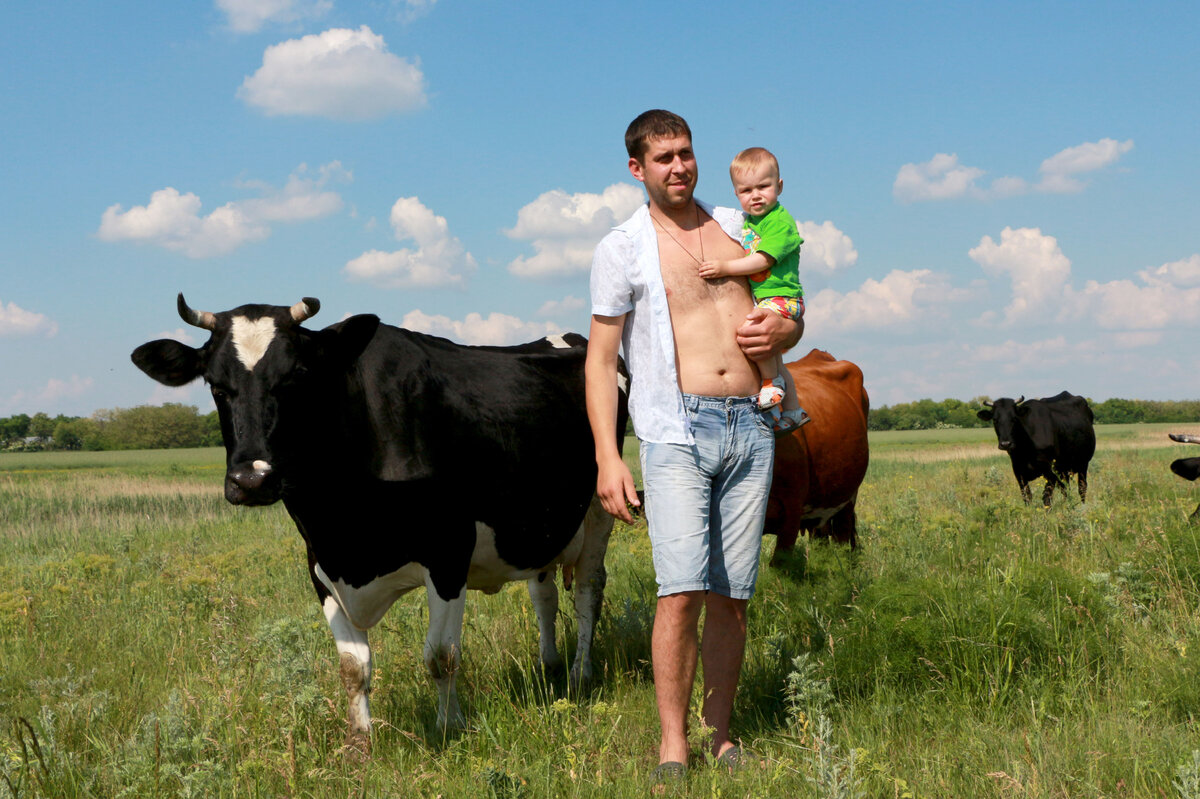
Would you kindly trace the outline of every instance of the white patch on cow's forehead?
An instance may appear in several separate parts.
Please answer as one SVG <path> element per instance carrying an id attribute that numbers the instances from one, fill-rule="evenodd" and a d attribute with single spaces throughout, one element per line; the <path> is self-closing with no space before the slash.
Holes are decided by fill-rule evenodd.
<path id="1" fill-rule="evenodd" d="M 248 371 L 251 371 L 263 356 L 274 338 L 276 325 L 272 317 L 263 317 L 253 321 L 241 316 L 232 319 L 232 337 L 238 358 Z"/>
<path id="2" fill-rule="evenodd" d="M 554 348 L 570 348 L 570 345 L 565 340 L 564 336 L 561 334 L 557 334 L 544 337 Z"/>

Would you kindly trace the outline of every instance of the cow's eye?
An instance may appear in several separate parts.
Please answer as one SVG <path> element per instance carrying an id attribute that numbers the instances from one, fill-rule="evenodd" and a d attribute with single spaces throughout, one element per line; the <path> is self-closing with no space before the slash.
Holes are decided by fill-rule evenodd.
<path id="1" fill-rule="evenodd" d="M 211 386 L 210 389 L 214 400 L 219 402 L 227 400 L 231 398 L 230 392 L 226 389 L 216 386 Z"/>

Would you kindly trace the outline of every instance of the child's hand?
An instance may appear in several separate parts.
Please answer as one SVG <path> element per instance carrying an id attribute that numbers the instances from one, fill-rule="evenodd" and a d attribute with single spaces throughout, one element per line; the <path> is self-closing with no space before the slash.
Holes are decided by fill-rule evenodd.
<path id="1" fill-rule="evenodd" d="M 724 276 L 725 263 L 722 261 L 705 261 L 700 264 L 698 270 L 700 277 L 707 279 L 718 278 Z"/>

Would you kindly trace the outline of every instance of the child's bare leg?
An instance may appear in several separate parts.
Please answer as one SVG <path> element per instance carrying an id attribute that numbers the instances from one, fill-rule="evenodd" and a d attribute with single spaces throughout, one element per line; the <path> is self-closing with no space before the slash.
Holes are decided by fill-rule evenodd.
<path id="1" fill-rule="evenodd" d="M 782 410 L 797 410 L 801 407 L 796 392 L 796 388 L 790 372 L 783 363 L 781 356 L 776 356 L 776 368 L 779 375 L 783 378 L 785 394 L 781 404 Z"/>
<path id="2" fill-rule="evenodd" d="M 780 359 L 776 356 L 754 361 L 759 370 L 762 383 L 759 395 L 759 408 L 763 410 L 776 408 L 784 398 L 784 391 L 779 372 Z"/>

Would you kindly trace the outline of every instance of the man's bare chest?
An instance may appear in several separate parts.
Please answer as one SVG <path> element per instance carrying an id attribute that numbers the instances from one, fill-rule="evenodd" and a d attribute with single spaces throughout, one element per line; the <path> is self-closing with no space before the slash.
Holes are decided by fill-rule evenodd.
<path id="1" fill-rule="evenodd" d="M 728 301 L 736 302 L 748 296 L 745 278 L 733 277 L 708 280 L 699 276 L 700 260 L 732 260 L 744 254 L 739 246 L 716 226 L 706 226 L 703 251 L 690 251 L 660 231 L 659 236 L 659 251 L 660 269 L 669 304 L 673 314 L 699 309 L 705 304 L 724 304 Z"/>

